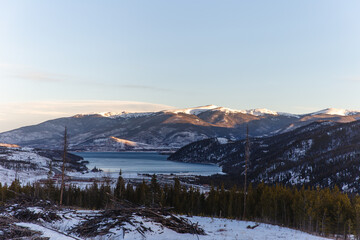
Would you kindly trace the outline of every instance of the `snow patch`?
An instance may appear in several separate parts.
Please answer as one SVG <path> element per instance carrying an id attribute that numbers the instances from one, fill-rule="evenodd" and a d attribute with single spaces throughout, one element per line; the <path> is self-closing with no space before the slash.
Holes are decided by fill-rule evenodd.
<path id="1" fill-rule="evenodd" d="M 222 144 L 226 144 L 230 141 L 228 139 L 219 137 L 217 139 L 218 143 L 224 145 Z"/>

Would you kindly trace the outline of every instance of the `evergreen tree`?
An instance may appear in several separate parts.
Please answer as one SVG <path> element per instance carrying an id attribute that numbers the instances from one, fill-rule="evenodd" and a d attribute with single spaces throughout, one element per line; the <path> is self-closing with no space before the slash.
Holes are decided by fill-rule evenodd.
<path id="1" fill-rule="evenodd" d="M 153 174 L 150 185 L 151 201 L 152 205 L 156 204 L 154 203 L 159 203 L 160 199 L 160 186 L 157 181 L 157 178 L 155 174 Z"/>
<path id="2" fill-rule="evenodd" d="M 122 171 L 120 170 L 116 185 L 115 189 L 114 190 L 114 196 L 118 199 L 123 199 L 125 192 L 125 182 L 123 178 L 122 177 Z"/>

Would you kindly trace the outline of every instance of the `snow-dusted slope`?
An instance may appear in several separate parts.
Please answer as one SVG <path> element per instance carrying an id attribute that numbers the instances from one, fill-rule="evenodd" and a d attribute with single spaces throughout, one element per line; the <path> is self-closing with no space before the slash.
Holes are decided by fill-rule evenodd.
<path id="1" fill-rule="evenodd" d="M 312 115 L 316 115 L 323 114 L 332 115 L 345 116 L 349 116 L 353 115 L 360 114 L 360 111 L 350 110 L 344 109 L 328 108 L 310 114 Z"/>
<path id="2" fill-rule="evenodd" d="M 239 110 L 230 109 L 230 108 L 221 107 L 214 105 L 206 105 L 208 106 L 203 106 L 192 108 L 181 109 L 164 111 L 164 112 L 181 113 L 187 114 L 198 115 L 201 113 L 208 111 L 221 111 L 227 113 L 239 113 L 248 114 L 256 116 L 262 116 L 267 114 L 270 115 L 279 115 L 279 113 L 264 108 L 260 109 Z"/>
<path id="3" fill-rule="evenodd" d="M 206 105 L 208 106 L 203 106 L 191 108 L 180 109 L 174 110 L 167 110 L 163 112 L 181 113 L 196 115 L 197 115 L 205 111 L 213 110 L 219 108 L 218 106 L 212 105 Z"/>
<path id="4" fill-rule="evenodd" d="M 17 178 L 23 184 L 31 183 L 40 179 L 46 179 L 48 175 L 50 163 L 52 164 L 53 175 L 61 172 L 62 156 L 61 152 L 17 147 L 0 147 L 0 183 L 9 185 Z M 81 169 L 86 170 L 87 168 L 79 162 L 83 159 L 82 158 L 69 153 L 67 157 L 68 159 L 67 168 L 68 172 L 76 169 L 81 170 Z"/>
<path id="5" fill-rule="evenodd" d="M 46 178 L 48 170 L 50 159 L 39 155 L 35 152 L 30 149 L 19 148 L 17 149 L 1 149 L 0 159 L 3 159 L 0 165 L 0 180 L 2 184 L 8 183 L 8 185 L 17 178 L 20 179 L 26 183 L 30 183 L 38 179 L 42 178 Z"/>
<path id="6" fill-rule="evenodd" d="M 101 115 L 105 117 L 116 118 L 134 118 L 150 116 L 154 114 L 154 112 L 138 112 L 132 113 L 126 112 L 118 113 L 108 112 L 106 113 L 100 113 Z"/>
<path id="7" fill-rule="evenodd" d="M 78 114 L 72 117 L 82 118 L 80 117 L 92 116 L 96 115 L 108 118 L 116 119 L 117 118 L 136 118 L 141 117 L 150 116 L 154 114 L 154 112 L 128 112 L 122 111 L 124 112 L 104 112 L 94 113 L 82 114 Z"/>

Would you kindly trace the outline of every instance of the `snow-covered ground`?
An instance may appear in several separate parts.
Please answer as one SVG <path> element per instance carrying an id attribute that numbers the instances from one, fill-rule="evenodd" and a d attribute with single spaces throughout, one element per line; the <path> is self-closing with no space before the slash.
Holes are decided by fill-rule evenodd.
<path id="1" fill-rule="evenodd" d="M 22 185 L 31 184 L 37 181 L 47 179 L 49 176 L 49 172 L 50 164 L 52 169 L 51 176 L 56 182 L 57 176 L 61 171 L 62 161 L 58 159 L 60 154 L 60 159 L 62 153 L 58 153 L 50 150 L 41 150 L 25 147 L 8 147 L 0 146 L 0 183 L 10 185 L 16 179 L 18 179 Z M 85 167 L 83 168 L 84 172 L 77 171 L 68 166 L 66 175 L 77 176 L 80 178 L 94 177 L 90 172 L 87 177 L 85 173 Z M 71 159 L 67 161 L 69 165 L 84 166 L 79 163 L 75 163 Z"/>
<path id="2" fill-rule="evenodd" d="M 41 156 L 29 148 L 8 148 L 7 150 L 3 150 L 0 155 L 0 159 L 5 160 L 2 167 L 0 164 L 0 180 L 2 184 L 10 185 L 16 178 L 20 179 L 21 183 L 25 185 L 47 177 L 48 171 L 48 167 L 50 159 Z"/>
<path id="3" fill-rule="evenodd" d="M 252 226 L 256 224 L 255 222 L 250 222 L 234 220 L 214 218 L 204 217 L 189 217 L 188 219 L 195 223 L 198 222 L 200 227 L 204 229 L 207 235 L 203 236 L 199 235 L 185 234 L 180 234 L 168 229 L 159 228 L 156 224 L 149 222 L 145 223 L 145 226 L 155 230 L 154 233 L 150 233 L 146 234 L 146 239 L 151 240 L 165 240 L 169 239 L 188 240 L 196 239 L 207 240 L 226 240 L 224 239 L 233 240 L 237 239 L 246 240 L 275 240 L 280 239 L 303 240 L 316 240 L 327 239 L 296 230 L 291 229 L 267 224 L 261 224 L 254 229 L 248 229 L 247 226 Z M 124 239 L 144 239 L 141 235 L 134 231 L 126 234 Z"/>
<path id="4" fill-rule="evenodd" d="M 214 218 L 204 217 L 193 217 L 189 219 L 193 222 L 199 222 L 199 225 L 205 229 L 207 236 L 200 237 L 200 239 L 208 240 L 213 239 L 236 239 L 263 240 L 265 239 L 270 240 L 277 239 L 308 240 L 314 240 L 327 239 L 320 237 L 316 236 L 296 230 L 291 229 L 283 227 L 266 224 L 261 224 L 254 229 L 248 229 L 247 226 L 253 226 L 257 223 L 253 222 L 250 222 L 234 220 Z"/>
<path id="5" fill-rule="evenodd" d="M 237 239 L 246 240 L 276 240 L 280 239 L 303 240 L 316 240 L 327 239 L 296 230 L 262 223 L 254 229 L 247 228 L 248 225 L 253 226 L 257 223 L 235 220 L 224 219 L 205 217 L 185 217 L 194 223 L 197 223 L 205 230 L 206 235 L 181 234 L 164 227 L 160 223 L 155 223 L 143 217 L 134 216 L 134 225 L 126 223 L 124 226 L 110 229 L 110 233 L 105 235 L 85 239 L 126 239 L 141 240 L 145 239 L 152 240 L 166 240 L 170 239 L 187 240 L 210 240 L 229 239 L 233 240 Z M 71 232 L 71 229 L 89 216 L 98 213 L 95 211 L 86 211 L 71 211 L 61 214 L 65 217 L 60 221 L 56 221 L 52 223 L 29 223 L 23 222 L 17 223 L 17 225 L 27 227 L 33 230 L 43 232 L 43 237 L 50 237 L 50 240 L 65 239 L 84 239 Z M 136 230 L 141 224 L 150 230 L 142 234 Z"/>
<path id="6" fill-rule="evenodd" d="M 65 235 L 65 234 L 54 230 L 34 223 L 30 223 L 20 222 L 22 223 L 17 223 L 16 225 L 28 228 L 32 230 L 37 231 L 42 233 L 42 236 L 40 237 L 45 237 L 50 239 L 53 240 L 61 240 L 76 239 L 76 238 L 69 236 Z"/>

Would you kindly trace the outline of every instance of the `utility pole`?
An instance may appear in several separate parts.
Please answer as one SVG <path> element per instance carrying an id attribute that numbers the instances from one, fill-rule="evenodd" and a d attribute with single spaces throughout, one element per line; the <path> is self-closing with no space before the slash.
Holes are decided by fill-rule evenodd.
<path id="1" fill-rule="evenodd" d="M 246 206 L 247 188 L 247 173 L 248 163 L 250 155 L 250 150 L 249 133 L 249 129 L 247 124 L 246 138 L 245 153 L 245 165 L 244 188 L 244 203 L 243 220 L 247 219 L 246 218 Z"/>
<path id="2" fill-rule="evenodd" d="M 60 196 L 60 206 L 62 205 L 63 199 L 63 193 L 65 185 L 64 181 L 65 175 L 65 167 L 67 151 L 67 144 L 68 146 L 67 137 L 67 128 L 65 125 L 64 135 L 64 139 L 63 145 L 64 143 L 63 156 L 62 173 L 61 189 Z"/>

